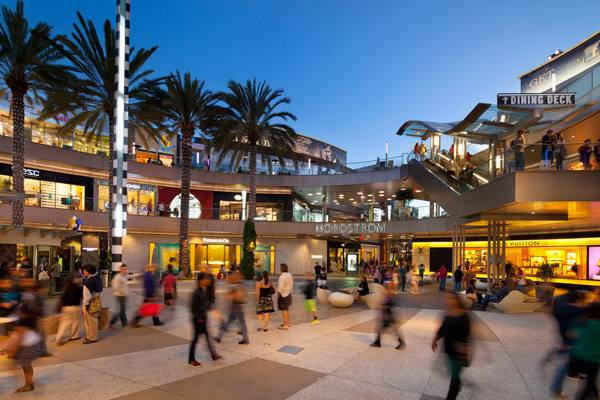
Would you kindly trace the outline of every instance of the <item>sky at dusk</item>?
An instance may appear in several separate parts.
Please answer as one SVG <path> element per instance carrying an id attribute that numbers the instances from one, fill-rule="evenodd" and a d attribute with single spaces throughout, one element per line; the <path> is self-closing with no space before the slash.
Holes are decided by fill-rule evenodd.
<path id="1" fill-rule="evenodd" d="M 395 132 L 402 123 L 410 119 L 446 122 L 460 120 L 479 102 L 495 102 L 496 92 L 520 91 L 517 76 L 542 63 L 555 49 L 566 49 L 600 29 L 600 0 L 497 1 L 311 0 L 169 0 L 132 0 L 131 33 L 133 47 L 160 46 L 149 65 L 160 75 L 176 70 L 189 71 L 215 91 L 223 90 L 228 80 L 265 79 L 275 88 L 283 88 L 293 102 L 287 108 L 299 117 L 293 125 L 298 132 L 329 142 L 348 151 L 348 161 L 373 160 L 385 152 L 385 141 L 389 141 L 390 155 L 398 155 L 409 151 L 415 140 L 396 137 Z M 25 0 L 26 15 L 34 22 L 42 20 L 53 26 L 56 33 L 69 33 L 77 10 L 100 26 L 107 17 L 114 24 L 116 0 Z M 12 7 L 16 1 L 0 1 Z"/>

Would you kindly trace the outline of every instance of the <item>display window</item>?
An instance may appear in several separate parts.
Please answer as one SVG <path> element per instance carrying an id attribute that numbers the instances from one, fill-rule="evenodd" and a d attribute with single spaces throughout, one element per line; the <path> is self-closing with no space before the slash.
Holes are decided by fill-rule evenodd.
<path id="1" fill-rule="evenodd" d="M 128 184 L 128 194 L 127 213 L 135 215 L 155 215 L 155 199 L 157 191 L 155 186 L 134 184 Z M 110 206 L 109 199 L 109 187 L 104 182 L 106 181 L 100 181 L 101 183 L 96 185 L 98 196 L 97 203 L 98 211 L 103 212 L 107 212 Z"/>
<path id="2" fill-rule="evenodd" d="M 257 203 L 255 220 L 260 221 L 279 221 L 283 220 L 283 205 L 278 203 L 264 203 Z M 219 203 L 219 220 L 241 220 L 243 207 L 241 201 L 233 201 L 221 200 Z"/>
<path id="3" fill-rule="evenodd" d="M 32 196 L 25 197 L 25 206 L 38 206 L 52 208 L 57 208 L 79 210 L 85 210 L 85 188 L 84 186 L 53 182 L 49 181 L 42 181 L 33 179 L 25 178 L 24 183 L 25 193 Z M 12 177 L 5 175 L 0 175 L 0 181 L 5 188 L 12 189 Z"/>

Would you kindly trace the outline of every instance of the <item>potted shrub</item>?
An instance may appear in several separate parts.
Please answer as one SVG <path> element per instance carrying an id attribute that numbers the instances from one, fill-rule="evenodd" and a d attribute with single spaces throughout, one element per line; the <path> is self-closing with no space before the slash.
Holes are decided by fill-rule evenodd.
<path id="1" fill-rule="evenodd" d="M 540 284 L 536 285 L 535 290 L 537 299 L 546 302 L 547 304 L 551 304 L 553 299 L 555 287 L 551 285 L 551 281 L 554 276 L 554 267 L 558 266 L 555 264 L 551 265 L 547 263 L 545 263 L 540 266 L 538 274 L 541 280 Z"/>

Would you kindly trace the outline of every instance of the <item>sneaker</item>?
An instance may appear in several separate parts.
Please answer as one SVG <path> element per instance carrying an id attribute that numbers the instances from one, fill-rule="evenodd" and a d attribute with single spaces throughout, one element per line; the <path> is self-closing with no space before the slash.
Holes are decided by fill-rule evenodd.
<path id="1" fill-rule="evenodd" d="M 218 337 L 213 337 L 213 340 L 218 343 L 221 343 L 221 339 Z"/>
<path id="2" fill-rule="evenodd" d="M 213 359 L 211 360 L 216 361 L 223 358 L 223 357 L 219 355 L 216 355 L 211 358 Z"/>
<path id="3" fill-rule="evenodd" d="M 96 343 L 99 341 L 97 340 L 90 340 L 86 339 L 81 343 L 85 345 L 86 344 L 91 344 Z"/>
<path id="4" fill-rule="evenodd" d="M 319 319 L 313 319 L 311 322 L 312 325 L 315 325 L 320 323 Z"/>
<path id="5" fill-rule="evenodd" d="M 247 340 L 243 340 L 239 342 L 238 343 L 238 344 L 243 345 L 248 345 L 249 343 L 249 341 Z"/>
<path id="6" fill-rule="evenodd" d="M 372 343 L 371 342 L 370 347 L 376 347 L 380 348 L 381 346 L 381 345 L 380 341 L 376 341 Z"/>
<path id="7" fill-rule="evenodd" d="M 404 342 L 400 342 L 395 348 L 396 350 L 400 350 L 405 348 L 406 346 Z"/>
<path id="8" fill-rule="evenodd" d="M 203 365 L 201 363 L 196 360 L 194 360 L 189 362 L 188 363 L 188 364 L 195 367 Z"/>

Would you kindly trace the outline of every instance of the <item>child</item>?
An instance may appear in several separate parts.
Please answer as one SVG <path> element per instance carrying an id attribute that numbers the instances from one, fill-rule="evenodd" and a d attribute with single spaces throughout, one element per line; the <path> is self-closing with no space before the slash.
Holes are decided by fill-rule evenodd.
<path id="1" fill-rule="evenodd" d="M 175 306 L 176 286 L 177 278 L 173 272 L 173 267 L 170 263 L 167 267 L 167 272 L 162 279 L 162 283 L 164 288 L 163 293 L 164 291 L 164 304 L 174 310 Z"/>
<path id="2" fill-rule="evenodd" d="M 34 391 L 33 378 L 33 372 L 32 361 L 42 356 L 43 351 L 41 335 L 37 331 L 37 319 L 33 316 L 23 316 L 18 320 L 16 328 L 2 346 L 1 351 L 7 353 L 10 358 L 14 359 L 16 364 L 22 368 L 24 373 L 25 382 L 24 386 L 16 390 L 16 393 Z"/>
<path id="3" fill-rule="evenodd" d="M 310 323 L 314 325 L 319 323 L 316 305 L 315 296 L 315 285 L 313 280 L 313 276 L 310 272 L 306 272 L 306 283 L 302 286 L 302 291 L 305 296 L 305 299 L 304 303 L 306 312 L 312 313 L 313 319 Z"/>
<path id="4" fill-rule="evenodd" d="M 327 289 L 327 276 L 325 273 L 321 273 L 317 278 L 317 287 L 319 287 L 323 289 Z"/>

